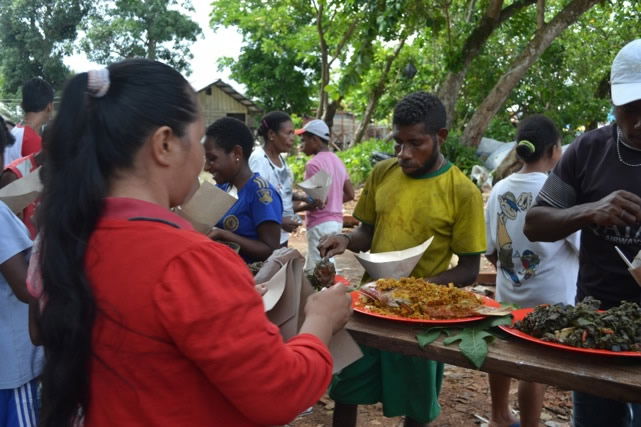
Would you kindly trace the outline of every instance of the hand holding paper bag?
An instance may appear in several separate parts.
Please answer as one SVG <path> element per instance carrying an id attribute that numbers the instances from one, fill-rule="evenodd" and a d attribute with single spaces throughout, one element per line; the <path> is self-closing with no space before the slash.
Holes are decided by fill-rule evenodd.
<path id="1" fill-rule="evenodd" d="M 280 328 L 281 334 L 286 341 L 298 333 L 305 317 L 305 307 L 309 304 L 313 304 L 313 300 L 325 297 L 319 295 L 308 302 L 308 298 L 314 293 L 311 287 L 304 277 L 303 270 L 304 259 L 297 250 L 286 248 L 276 250 L 265 263 L 256 276 L 257 283 L 262 283 L 269 289 L 263 297 L 267 317 Z M 334 360 L 334 372 L 337 372 L 362 356 L 360 349 L 347 332 L 341 328 L 332 338 L 329 344 L 329 348 Z M 332 324 L 344 324 L 344 319 L 338 321 L 334 319 Z M 318 301 L 317 310 L 321 308 L 322 301 Z M 342 310 L 334 310 L 340 313 Z M 349 312 L 343 310 L 346 315 Z"/>
<path id="2" fill-rule="evenodd" d="M 42 184 L 40 180 L 40 167 L 21 178 L 12 182 L 0 190 L 0 199 L 16 214 L 20 213 L 26 207 L 38 198 L 42 190 Z"/>
<path id="3" fill-rule="evenodd" d="M 201 184 L 199 188 L 189 201 L 180 207 L 176 212 L 190 222 L 196 230 L 203 233 L 207 233 L 211 227 L 215 225 L 236 202 L 238 199 L 222 190 L 209 182 L 206 181 Z"/>

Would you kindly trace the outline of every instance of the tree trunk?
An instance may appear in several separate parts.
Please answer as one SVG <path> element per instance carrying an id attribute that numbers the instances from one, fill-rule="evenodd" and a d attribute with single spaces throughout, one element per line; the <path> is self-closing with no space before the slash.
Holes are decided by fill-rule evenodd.
<path id="1" fill-rule="evenodd" d="M 607 99 L 610 93 L 610 72 L 608 71 L 602 78 L 599 82 L 597 88 L 595 92 L 595 97 L 599 99 Z M 587 125 L 586 130 L 592 130 L 597 128 L 599 123 L 598 119 L 594 119 Z"/>
<path id="2" fill-rule="evenodd" d="M 370 99 L 367 106 L 363 117 L 355 133 L 354 138 L 350 146 L 354 146 L 361 142 L 366 131 L 372 116 L 375 111 L 379 101 L 384 92 L 387 83 L 389 72 L 393 63 L 400 53 L 406 41 L 407 35 L 401 39 L 401 40 L 395 51 L 386 58 L 385 66 L 378 82 L 370 95 Z"/>
<path id="3" fill-rule="evenodd" d="M 536 31 L 533 38 L 513 62 L 507 72 L 503 74 L 475 112 L 465 128 L 462 139 L 464 144 L 471 146 L 477 146 L 490 121 L 502 106 L 509 96 L 511 92 L 532 64 L 540 57 L 553 41 L 559 35 L 570 25 L 577 21 L 581 15 L 595 5 L 600 0 L 573 0 L 548 23 Z"/>
<path id="4" fill-rule="evenodd" d="M 328 101 L 328 96 L 325 89 L 329 81 L 329 69 L 328 48 L 322 21 L 324 10 L 324 6 L 323 2 L 319 2 L 316 19 L 317 19 L 316 25 L 319 37 L 321 60 L 321 78 L 319 90 L 319 103 L 316 115 L 317 118 L 321 118 L 324 114 L 326 110 Z"/>
<path id="5" fill-rule="evenodd" d="M 327 125 L 331 129 L 333 126 L 333 120 L 336 112 L 342 103 L 343 98 L 341 95 L 338 100 L 333 100 L 328 104 L 323 116 L 322 119 Z"/>
<path id="6" fill-rule="evenodd" d="M 447 127 L 450 128 L 455 118 L 455 107 L 458 97 L 471 63 L 481 52 L 485 44 L 494 31 L 504 22 L 525 7 L 535 3 L 537 0 L 520 0 L 501 10 L 503 0 L 493 0 L 489 3 L 484 15 L 477 26 L 470 34 L 467 38 L 458 56 L 458 62 L 456 66 L 448 72 L 438 91 L 439 98 L 443 103 L 446 109 Z"/>
<path id="7" fill-rule="evenodd" d="M 537 0 L 537 29 L 541 29 L 544 26 L 545 22 L 545 0 Z"/>

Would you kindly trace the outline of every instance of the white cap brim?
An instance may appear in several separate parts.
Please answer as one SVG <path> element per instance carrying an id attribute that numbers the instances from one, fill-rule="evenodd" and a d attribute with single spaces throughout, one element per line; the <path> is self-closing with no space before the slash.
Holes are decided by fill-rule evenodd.
<path id="1" fill-rule="evenodd" d="M 634 101 L 641 100 L 641 82 L 637 82 L 633 83 L 627 83 L 611 84 L 611 92 L 613 105 L 618 106 L 624 105 Z"/>

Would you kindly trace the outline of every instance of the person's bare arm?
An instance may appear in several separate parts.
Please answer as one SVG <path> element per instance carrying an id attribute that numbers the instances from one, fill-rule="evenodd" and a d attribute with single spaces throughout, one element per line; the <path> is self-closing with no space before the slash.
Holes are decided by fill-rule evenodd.
<path id="1" fill-rule="evenodd" d="M 374 231 L 373 226 L 362 222 L 353 232 L 346 234 L 332 235 L 324 237 L 320 242 L 318 247 L 321 257 L 331 257 L 335 255 L 341 254 L 347 249 L 353 252 L 364 252 L 370 250 Z"/>
<path id="2" fill-rule="evenodd" d="M 488 254 L 485 255 L 486 259 L 496 268 L 497 268 L 497 264 L 498 258 L 496 251 L 494 253 Z"/>
<path id="3" fill-rule="evenodd" d="M 355 192 L 352 184 L 350 180 L 348 179 L 344 182 L 343 191 L 343 203 L 353 200 L 355 196 Z"/>
<path id="4" fill-rule="evenodd" d="M 460 255 L 458 265 L 453 268 L 435 276 L 426 278 L 428 282 L 446 285 L 452 283 L 456 286 L 460 287 L 469 285 L 474 283 L 478 275 L 480 267 L 480 254 L 474 255 Z"/>
<path id="5" fill-rule="evenodd" d="M 208 236 L 214 240 L 234 242 L 241 246 L 240 252 L 256 260 L 263 261 L 267 259 L 272 253 L 272 252 L 280 247 L 280 224 L 272 221 L 265 221 L 257 227 L 258 240 L 256 240 L 241 236 L 227 230 L 215 228 L 208 233 Z"/>
<path id="6" fill-rule="evenodd" d="M 6 260 L 4 263 L 0 264 L 0 272 L 4 278 L 5 278 L 13 292 L 16 295 L 17 299 L 24 303 L 29 303 L 30 297 L 26 285 L 27 270 L 28 266 L 24 253 L 21 252 Z"/>
<path id="7" fill-rule="evenodd" d="M 38 323 L 39 308 L 38 301 L 32 298 L 29 302 L 29 334 L 31 340 L 34 345 L 42 345 L 41 335 Z"/>
<path id="8" fill-rule="evenodd" d="M 564 209 L 547 206 L 534 206 L 527 212 L 524 228 L 524 234 L 530 241 L 543 241 L 550 242 L 560 240 L 577 231 L 590 225 L 609 226 L 621 226 L 632 225 L 641 222 L 641 197 L 623 190 L 618 190 L 598 201 L 583 204 Z"/>
<path id="9" fill-rule="evenodd" d="M 2 188 L 14 181 L 18 179 L 17 175 L 13 172 L 9 170 L 4 170 L 0 175 L 0 188 Z"/>

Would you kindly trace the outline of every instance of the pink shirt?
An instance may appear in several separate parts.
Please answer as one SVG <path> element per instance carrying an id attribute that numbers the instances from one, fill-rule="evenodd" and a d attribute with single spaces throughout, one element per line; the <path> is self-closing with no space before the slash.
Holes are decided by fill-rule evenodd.
<path id="1" fill-rule="evenodd" d="M 343 222 L 343 192 L 344 184 L 349 178 L 346 168 L 340 159 L 333 153 L 328 151 L 317 154 L 306 164 L 305 179 L 308 179 L 321 170 L 327 172 L 332 178 L 332 182 L 328 194 L 325 209 L 309 211 L 307 214 L 307 229 L 325 222 L 332 221 Z"/>

